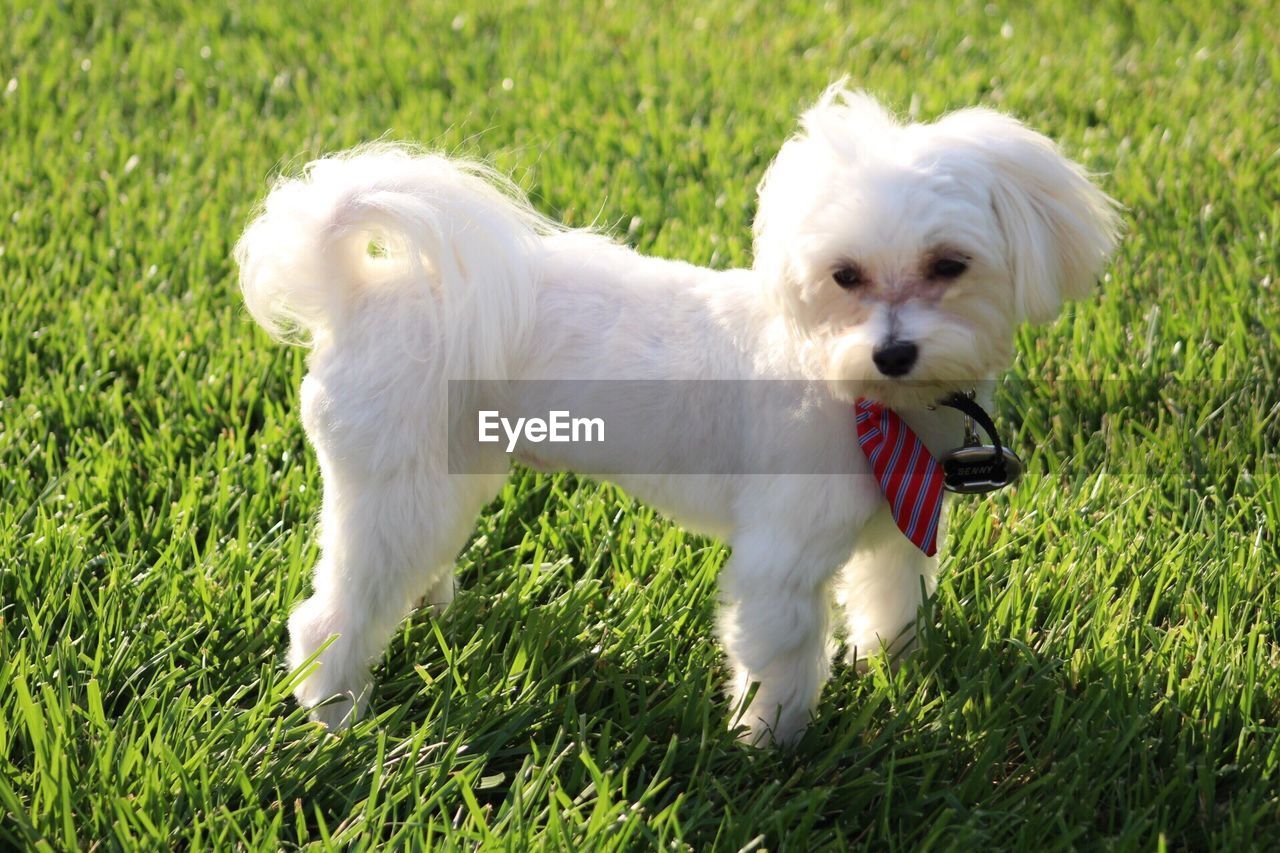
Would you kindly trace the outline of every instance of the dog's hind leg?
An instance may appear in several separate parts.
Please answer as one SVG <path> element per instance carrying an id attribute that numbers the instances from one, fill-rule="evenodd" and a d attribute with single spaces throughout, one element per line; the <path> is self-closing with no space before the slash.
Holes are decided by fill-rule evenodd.
<path id="1" fill-rule="evenodd" d="M 321 538 L 322 556 L 314 572 L 314 594 L 295 609 L 289 621 L 291 646 L 288 658 L 291 669 L 315 665 L 294 690 L 299 703 L 312 710 L 313 718 L 333 728 L 349 724 L 362 712 L 370 687 L 369 667 L 399 623 L 425 591 L 433 603 L 452 594 L 452 562 L 467 537 L 479 509 L 501 487 L 502 475 L 456 476 L 430 469 L 421 461 L 407 460 L 387 470 L 365 473 L 349 462 L 325 466 Z"/>
<path id="2" fill-rule="evenodd" d="M 894 663 L 914 649 L 917 611 L 922 603 L 936 588 L 937 559 L 925 556 L 898 528 L 886 507 L 874 514 L 860 535 L 855 552 L 838 577 L 836 585 L 836 601 L 844 610 L 849 661 L 864 669 L 869 657 L 884 651 Z"/>

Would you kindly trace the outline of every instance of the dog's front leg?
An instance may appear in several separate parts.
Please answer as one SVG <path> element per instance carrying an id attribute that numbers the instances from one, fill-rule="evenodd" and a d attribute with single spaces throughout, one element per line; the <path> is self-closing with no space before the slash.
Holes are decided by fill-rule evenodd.
<path id="1" fill-rule="evenodd" d="M 721 636 L 734 673 L 729 692 L 734 707 L 730 726 L 746 725 L 741 739 L 752 744 L 793 745 L 803 733 L 831 668 L 828 650 L 828 582 L 842 559 L 834 543 L 797 543 L 773 531 L 757 530 L 732 542 L 734 551 L 722 574 Z"/>
<path id="2" fill-rule="evenodd" d="M 870 657 L 884 651 L 889 655 L 891 664 L 895 666 L 914 649 L 917 612 L 921 605 L 935 590 L 938 558 L 925 556 L 898 528 L 886 506 L 878 510 L 860 534 L 854 553 L 840 574 L 835 585 L 835 598 L 844 610 L 847 628 L 848 660 L 861 671 L 865 670 Z M 939 539 L 944 535 L 940 528 Z"/>

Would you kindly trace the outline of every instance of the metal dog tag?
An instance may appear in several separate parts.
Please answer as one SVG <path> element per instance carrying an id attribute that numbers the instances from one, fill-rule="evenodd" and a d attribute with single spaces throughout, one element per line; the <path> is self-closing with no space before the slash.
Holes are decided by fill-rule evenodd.
<path id="1" fill-rule="evenodd" d="M 1023 472 L 1023 462 L 1006 446 L 999 455 L 992 445 L 958 447 L 944 455 L 942 462 L 944 473 L 944 487 L 951 492 L 970 494 L 994 491 L 1009 485 L 1016 481 Z"/>
<path id="2" fill-rule="evenodd" d="M 972 418 L 966 412 L 965 419 L 965 445 L 942 455 L 941 462 L 944 473 L 944 487 L 951 492 L 969 494 L 990 492 L 1012 484 L 1021 476 L 1025 467 L 1019 457 L 1007 447 L 998 447 L 981 443 L 975 430 Z"/>

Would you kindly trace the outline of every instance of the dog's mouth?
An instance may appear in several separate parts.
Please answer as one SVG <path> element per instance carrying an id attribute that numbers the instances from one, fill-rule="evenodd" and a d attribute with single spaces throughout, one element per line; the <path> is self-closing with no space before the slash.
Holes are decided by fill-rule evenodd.
<path id="1" fill-rule="evenodd" d="M 859 399 L 873 400 L 891 408 L 916 408 L 934 405 L 937 401 L 953 393 L 966 391 L 974 387 L 976 381 L 951 381 L 904 378 L 859 378 L 855 379 L 835 378 L 827 380 L 827 385 L 838 399 L 851 403 Z"/>

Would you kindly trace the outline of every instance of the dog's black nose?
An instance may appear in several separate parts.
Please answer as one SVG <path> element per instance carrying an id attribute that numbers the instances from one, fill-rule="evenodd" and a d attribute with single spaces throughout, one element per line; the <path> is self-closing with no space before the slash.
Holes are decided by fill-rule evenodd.
<path id="1" fill-rule="evenodd" d="M 909 373 L 916 362 L 918 355 L 918 348 L 913 342 L 891 341 L 874 348 L 872 355 L 873 362 L 882 374 L 892 377 L 898 377 Z"/>

